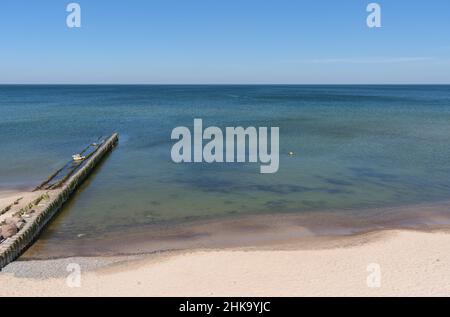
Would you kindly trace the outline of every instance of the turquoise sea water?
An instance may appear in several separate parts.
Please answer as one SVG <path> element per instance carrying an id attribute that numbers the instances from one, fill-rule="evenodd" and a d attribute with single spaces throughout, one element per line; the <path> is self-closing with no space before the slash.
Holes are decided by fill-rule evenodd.
<path id="1" fill-rule="evenodd" d="M 29 188 L 36 185 L 61 166 L 76 152 L 100 136 L 120 132 L 120 144 L 82 188 L 44 235 L 44 239 L 72 239 L 79 233 L 94 230 L 99 235 L 150 224 L 165 224 L 217 217 L 231 217 L 244 214 L 293 213 L 314 213 L 321 210 L 366 210 L 370 208 L 450 200 L 450 86 L 281 86 L 0 86 L 0 189 L 15 188 Z M 170 159 L 171 131 L 177 126 L 192 127 L 194 118 L 202 118 L 204 126 L 280 126 L 280 168 L 277 174 L 259 174 L 259 164 L 175 164 Z M 288 156 L 290 150 L 296 155 Z"/>

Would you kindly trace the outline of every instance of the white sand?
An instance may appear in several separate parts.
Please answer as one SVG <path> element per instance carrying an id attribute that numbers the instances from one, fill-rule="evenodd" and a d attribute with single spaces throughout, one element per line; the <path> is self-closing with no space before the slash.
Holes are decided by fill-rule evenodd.
<path id="1" fill-rule="evenodd" d="M 11 209 L 7 212 L 0 214 L 0 222 L 12 216 L 18 211 L 29 203 L 38 198 L 43 192 L 31 192 L 21 191 L 23 192 L 15 191 L 0 191 L 0 212 L 4 210 L 7 207 L 11 206 Z M 13 204 L 17 201 L 17 204 Z"/>
<path id="2" fill-rule="evenodd" d="M 19 192 L 15 191 L 0 191 L 0 210 L 11 204 L 17 199 L 23 197 L 24 193 Z"/>
<path id="3" fill-rule="evenodd" d="M 303 250 L 288 249 L 284 246 L 270 250 L 233 250 L 199 251 L 148 257 L 142 260 L 128 262 L 82 273 L 85 264 L 81 265 L 81 287 L 77 288 L 68 287 L 64 276 L 54 278 L 36 279 L 28 277 L 18 277 L 24 272 L 0 273 L 0 296 L 97 296 L 101 295 L 112 296 L 324 296 L 336 295 L 341 296 L 375 296 L 398 295 L 415 296 L 450 295 L 450 234 L 445 232 L 388 231 L 368 234 L 350 238 L 343 248 Z M 32 268 L 44 271 L 61 264 L 57 260 L 35 261 Z M 377 269 L 378 264 L 381 271 L 380 279 L 381 285 L 377 287 L 377 277 L 367 271 L 368 267 Z M 82 259 L 89 262 L 96 262 L 94 258 Z M 367 283 L 368 276 L 372 283 L 370 288 Z M 65 270 L 66 260 L 61 270 Z"/>
<path id="4" fill-rule="evenodd" d="M 0 191 L 0 210 L 1 210 L 9 205 L 13 204 L 15 201 L 21 198 L 21 202 L 25 201 L 29 202 L 30 201 L 38 196 L 39 195 L 33 192 L 29 192 L 21 191 L 23 192 L 15 191 Z"/>

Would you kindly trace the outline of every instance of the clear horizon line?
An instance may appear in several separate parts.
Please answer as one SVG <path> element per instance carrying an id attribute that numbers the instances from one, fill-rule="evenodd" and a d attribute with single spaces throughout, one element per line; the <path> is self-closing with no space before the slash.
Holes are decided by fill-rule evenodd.
<path id="1" fill-rule="evenodd" d="M 103 86 L 110 85 L 124 86 L 128 85 L 139 86 L 152 86 L 150 85 L 159 86 L 173 86 L 177 85 L 192 86 L 203 86 L 207 85 L 212 86 L 228 86 L 232 85 L 249 86 L 260 86 L 269 85 L 273 86 L 280 85 L 290 85 L 317 86 L 321 85 L 334 86 L 346 85 L 359 86 L 379 86 L 383 85 L 388 86 L 413 86 L 440 85 L 445 86 L 450 85 L 450 83 L 404 83 L 109 83 L 105 82 L 93 83 L 54 83 L 50 82 L 46 83 L 32 83 L 34 82 L 26 83 L 1 83 L 0 81 L 0 86 L 15 86 L 26 85 L 30 86 L 32 85 L 36 86 L 43 85 L 53 85 L 57 86 L 58 85 L 62 86 L 66 85 L 83 86 L 94 85 Z"/>

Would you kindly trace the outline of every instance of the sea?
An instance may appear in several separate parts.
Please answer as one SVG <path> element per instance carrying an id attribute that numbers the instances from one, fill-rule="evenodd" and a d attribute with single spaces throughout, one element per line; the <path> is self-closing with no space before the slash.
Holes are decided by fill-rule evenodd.
<path id="1" fill-rule="evenodd" d="M 165 239 L 189 240 L 194 248 L 197 235 L 169 233 L 171 228 L 254 217 L 298 217 L 315 220 L 315 229 L 322 225 L 327 227 L 327 234 L 342 232 L 342 221 L 336 221 L 341 216 L 350 221 L 346 233 L 356 233 L 358 225 L 366 230 L 388 226 L 390 218 L 397 226 L 443 224 L 450 218 L 450 207 L 441 207 L 437 216 L 427 218 L 426 210 L 417 218 L 417 208 L 409 206 L 444 206 L 450 199 L 450 86 L 442 85 L 193 85 L 0 85 L 0 190 L 31 190 L 67 162 L 71 156 L 99 138 L 118 132 L 120 137 L 119 143 L 43 232 L 33 252 L 33 257 L 123 253 L 126 248 L 115 250 L 113 241 L 126 241 L 127 246 L 134 244 L 130 236 L 142 235 L 138 243 L 151 242 L 157 252 L 159 237 L 149 232 L 167 233 Z M 258 163 L 174 163 L 171 158 L 173 128 L 184 126 L 192 129 L 194 118 L 202 118 L 204 126 L 231 127 L 279 127 L 280 162 L 278 173 L 261 175 Z M 204 243 L 212 233 L 200 240 Z"/>

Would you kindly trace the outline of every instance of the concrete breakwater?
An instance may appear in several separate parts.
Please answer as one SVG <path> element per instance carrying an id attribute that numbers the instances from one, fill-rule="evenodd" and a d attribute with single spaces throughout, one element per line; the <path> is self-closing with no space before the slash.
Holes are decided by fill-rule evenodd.
<path id="1" fill-rule="evenodd" d="M 104 157 L 109 152 L 114 148 L 118 141 L 118 134 L 115 133 L 99 145 L 96 150 L 72 171 L 63 181 L 58 183 L 58 186 L 44 190 L 40 189 L 36 190 L 33 200 L 21 203 L 17 202 L 6 208 L 4 214 L 8 213 L 9 217 L 6 220 L 5 215 L 0 215 L 5 219 L 0 218 L 1 230 L 8 230 L 7 238 L 0 243 L 0 269 L 16 259 L 26 248 L 32 244 L 46 225 L 57 213 L 74 192 L 90 174 Z"/>

